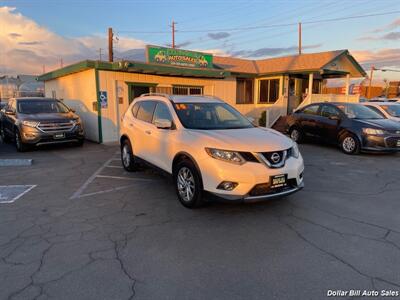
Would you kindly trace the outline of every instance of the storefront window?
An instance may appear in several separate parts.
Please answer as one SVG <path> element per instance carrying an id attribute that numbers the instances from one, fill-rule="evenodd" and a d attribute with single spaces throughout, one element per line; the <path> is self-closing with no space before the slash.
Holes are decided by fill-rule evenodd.
<path id="1" fill-rule="evenodd" d="M 253 102 L 253 80 L 251 79 L 237 79 L 236 98 L 236 104 L 252 104 Z"/>
<path id="2" fill-rule="evenodd" d="M 260 85 L 259 102 L 262 103 L 274 103 L 278 100 L 279 96 L 280 84 L 280 80 L 278 79 L 266 79 L 264 80 L 260 80 Z"/>
<path id="3" fill-rule="evenodd" d="M 203 87 L 189 86 L 173 86 L 172 91 L 174 95 L 203 95 Z"/>

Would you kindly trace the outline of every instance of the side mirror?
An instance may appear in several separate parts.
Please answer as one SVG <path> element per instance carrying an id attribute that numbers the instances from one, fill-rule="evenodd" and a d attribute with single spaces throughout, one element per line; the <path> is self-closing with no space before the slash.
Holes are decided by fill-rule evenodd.
<path id="1" fill-rule="evenodd" d="M 15 115 L 15 112 L 11 110 L 5 110 L 5 114 L 8 115 Z"/>
<path id="2" fill-rule="evenodd" d="M 154 122 L 154 124 L 157 128 L 162 129 L 171 129 L 172 127 L 172 122 L 170 120 L 164 119 L 156 119 Z"/>
<path id="3" fill-rule="evenodd" d="M 332 115 L 328 117 L 330 118 L 328 119 L 332 120 L 336 120 L 336 121 L 340 120 L 340 117 L 336 115 Z"/>

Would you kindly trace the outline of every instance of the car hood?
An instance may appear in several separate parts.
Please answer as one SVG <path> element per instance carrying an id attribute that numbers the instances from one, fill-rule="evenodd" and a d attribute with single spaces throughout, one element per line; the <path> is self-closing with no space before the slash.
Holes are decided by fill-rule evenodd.
<path id="1" fill-rule="evenodd" d="M 359 119 L 353 119 L 357 122 L 361 124 L 366 127 L 379 128 L 379 129 L 390 130 L 400 130 L 400 126 L 399 122 L 393 121 L 395 120 L 385 119 L 367 119 L 363 120 Z"/>
<path id="2" fill-rule="evenodd" d="M 188 132 L 196 137 L 197 142 L 201 143 L 201 146 L 229 150 L 255 152 L 264 152 L 284 150 L 292 147 L 293 143 L 291 139 L 280 133 L 274 130 L 260 127 L 256 127 L 252 128 L 237 129 L 221 130 L 188 130 Z"/>
<path id="3" fill-rule="evenodd" d="M 67 112 L 69 113 L 49 113 L 29 114 L 19 114 L 19 118 L 23 120 L 42 121 L 61 121 L 74 119 L 79 117 L 77 115 L 71 112 Z"/>

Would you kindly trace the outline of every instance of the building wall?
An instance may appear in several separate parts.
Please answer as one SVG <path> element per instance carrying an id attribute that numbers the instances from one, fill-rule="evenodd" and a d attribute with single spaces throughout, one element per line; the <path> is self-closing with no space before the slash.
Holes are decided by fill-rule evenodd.
<path id="1" fill-rule="evenodd" d="M 159 86 L 184 85 L 195 86 L 204 86 L 204 94 L 216 96 L 232 105 L 242 113 L 256 119 L 260 118 L 261 113 L 266 107 L 271 105 L 258 103 L 258 93 L 257 80 L 254 95 L 254 104 L 236 104 L 236 78 L 215 79 L 193 78 L 188 78 L 168 76 L 163 76 L 135 73 L 107 71 L 99 71 L 99 91 L 107 91 L 108 101 L 108 107 L 101 112 L 102 116 L 103 142 L 117 141 L 119 137 L 119 126 L 120 118 L 127 109 L 129 105 L 128 96 L 128 86 L 125 82 L 138 83 L 153 83 Z M 122 102 L 121 104 L 116 104 Z"/>
<path id="2" fill-rule="evenodd" d="M 80 116 L 83 122 L 87 139 L 98 142 L 99 141 L 98 130 L 98 115 L 93 106 L 93 102 L 97 104 L 95 73 L 94 69 L 84 71 L 61 77 L 51 80 L 45 82 L 45 93 L 46 97 L 55 97 L 62 100 Z"/>

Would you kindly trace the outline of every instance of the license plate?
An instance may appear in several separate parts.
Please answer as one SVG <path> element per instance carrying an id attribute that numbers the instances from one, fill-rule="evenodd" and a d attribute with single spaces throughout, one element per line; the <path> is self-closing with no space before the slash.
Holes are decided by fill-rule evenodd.
<path id="1" fill-rule="evenodd" d="M 56 139 L 61 139 L 65 138 L 65 133 L 57 133 L 59 134 L 54 134 L 53 138 Z"/>
<path id="2" fill-rule="evenodd" d="M 400 147 L 400 139 L 398 140 L 397 141 L 397 147 Z"/>
<path id="3" fill-rule="evenodd" d="M 279 188 L 281 187 L 285 187 L 287 184 L 287 178 L 286 180 L 287 175 L 285 174 L 281 174 L 283 175 L 279 175 L 271 176 L 271 189 Z"/>

